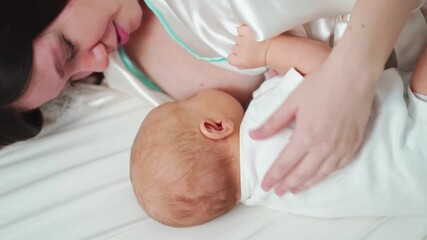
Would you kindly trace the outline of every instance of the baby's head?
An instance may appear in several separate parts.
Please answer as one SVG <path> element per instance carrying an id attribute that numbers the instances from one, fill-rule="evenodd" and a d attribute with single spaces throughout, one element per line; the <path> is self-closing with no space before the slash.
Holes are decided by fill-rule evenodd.
<path id="1" fill-rule="evenodd" d="M 226 93 L 215 90 L 208 90 L 186 100 L 164 104 L 149 113 L 142 124 L 133 144 L 131 156 L 131 177 L 133 186 L 137 199 L 148 215 L 165 224 L 173 226 L 191 226 L 201 224 L 211 220 L 225 213 L 234 207 L 240 199 L 239 135 L 239 128 L 243 115 L 243 110 L 239 102 Z"/>

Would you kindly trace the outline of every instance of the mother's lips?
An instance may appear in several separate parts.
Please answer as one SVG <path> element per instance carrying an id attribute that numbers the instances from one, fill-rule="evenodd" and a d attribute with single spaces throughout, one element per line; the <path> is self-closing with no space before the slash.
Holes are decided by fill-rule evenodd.
<path id="1" fill-rule="evenodd" d="M 121 26 L 114 22 L 113 23 L 116 31 L 118 44 L 119 45 L 121 46 L 126 44 L 129 40 L 129 35 Z"/>

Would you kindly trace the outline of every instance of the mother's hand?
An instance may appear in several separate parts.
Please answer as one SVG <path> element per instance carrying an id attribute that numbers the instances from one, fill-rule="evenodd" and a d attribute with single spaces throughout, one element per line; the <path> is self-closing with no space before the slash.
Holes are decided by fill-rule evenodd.
<path id="1" fill-rule="evenodd" d="M 402 29 L 410 14 L 417 5 L 417 0 L 398 0 L 394 1 L 382 0 L 373 1 L 369 0 L 357 0 L 348 27 L 338 45 L 334 49 L 324 64 L 317 70 L 309 75 L 271 118 L 259 129 L 251 133 L 252 137 L 258 139 L 269 137 L 286 126 L 295 118 L 296 125 L 290 141 L 268 172 L 263 182 L 263 189 L 268 190 L 274 186 L 278 195 L 291 191 L 297 192 L 321 180 L 335 170 L 346 165 L 351 160 L 361 143 L 367 123 L 379 75 Z"/>
<path id="2" fill-rule="evenodd" d="M 342 63 L 337 65 L 328 60 L 316 71 L 308 75 L 305 79 L 273 115 L 259 128 L 251 132 L 251 137 L 255 139 L 262 139 L 272 136 L 295 120 L 295 128 L 289 143 L 284 149 L 266 174 L 261 187 L 266 191 L 274 187 L 276 194 L 280 196 L 289 191 L 295 193 L 303 190 L 320 181 L 334 171 L 343 167 L 349 163 L 361 144 L 371 109 L 375 89 L 376 81 L 368 78 L 375 77 L 357 69 L 350 69 Z"/>

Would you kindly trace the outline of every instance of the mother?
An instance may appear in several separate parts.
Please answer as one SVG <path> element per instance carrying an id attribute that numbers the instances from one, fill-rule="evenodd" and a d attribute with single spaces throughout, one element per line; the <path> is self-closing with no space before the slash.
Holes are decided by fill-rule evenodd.
<path id="1" fill-rule="evenodd" d="M 195 59 L 168 37 L 157 19 L 143 4 L 136 0 L 10 0 L 1 2 L 0 23 L 5 30 L 0 43 L 0 145 L 5 145 L 34 136 L 40 131 L 42 125 L 40 112 L 34 109 L 58 95 L 68 82 L 84 77 L 91 73 L 105 70 L 108 64 L 107 54 L 128 41 L 130 33 L 138 29 L 127 48 L 137 62 L 156 83 L 177 99 L 184 98 L 206 88 L 218 88 L 228 91 L 242 102 L 248 101 L 252 91 L 260 84 L 261 76 L 247 76 L 219 68 L 206 62 Z M 341 41 L 323 66 L 314 73 L 307 75 L 307 79 L 264 127 L 253 133 L 254 137 L 261 138 L 269 136 L 289 123 L 291 119 L 296 119 L 296 128 L 291 142 L 266 177 L 265 190 L 277 185 L 276 191 L 280 194 L 290 190 L 297 191 L 315 182 L 349 161 L 360 144 L 369 114 L 377 79 L 400 32 L 410 13 L 419 3 L 415 0 L 358 0 L 350 23 Z M 141 22 L 142 13 L 140 3 L 145 14 Z"/>
<path id="2" fill-rule="evenodd" d="M 183 98 L 203 89 L 212 88 L 220 88 L 226 90 L 243 101 L 247 101 L 261 80 L 261 76 L 248 76 L 221 69 L 206 62 L 195 59 L 171 40 L 153 14 L 143 5 L 145 15 L 141 22 L 142 10 L 138 0 L 32 0 L 18 0 L 16 1 L 2 1 L 0 9 L 1 29 L 7 30 L 1 35 L 0 44 L 0 146 L 33 137 L 40 131 L 42 125 L 40 112 L 37 107 L 58 95 L 69 82 L 86 76 L 93 72 L 103 72 L 108 65 L 108 53 L 117 50 L 118 46 L 126 44 L 130 34 L 141 26 L 141 31 L 134 37 L 132 46 L 140 42 L 137 50 L 149 59 L 147 63 L 150 70 L 150 76 L 172 96 L 178 99 Z M 159 69 L 158 61 L 163 61 L 163 68 L 167 63 L 167 68 Z M 169 54 L 167 58 L 162 58 L 165 52 Z M 170 53 L 175 56 L 172 60 Z"/>

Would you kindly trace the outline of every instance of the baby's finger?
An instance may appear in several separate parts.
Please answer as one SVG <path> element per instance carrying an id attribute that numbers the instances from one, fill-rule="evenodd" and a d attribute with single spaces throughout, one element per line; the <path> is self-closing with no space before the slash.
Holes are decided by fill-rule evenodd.
<path id="1" fill-rule="evenodd" d="M 304 189 L 304 183 L 314 175 L 318 171 L 322 164 L 327 158 L 329 154 L 325 151 L 319 150 L 311 150 L 298 164 L 285 178 L 282 183 L 289 188 L 294 194 Z"/>
<path id="2" fill-rule="evenodd" d="M 240 51 L 239 45 L 236 43 L 237 44 L 233 45 L 232 50 L 233 54 L 238 55 L 239 53 L 239 49 Z"/>
<path id="3" fill-rule="evenodd" d="M 231 53 L 233 54 L 228 55 L 227 59 L 228 63 L 234 66 L 239 66 L 240 62 L 239 59 L 235 53 Z"/>
<path id="4" fill-rule="evenodd" d="M 285 177 L 297 164 L 304 156 L 306 152 L 305 150 L 298 147 L 295 142 L 291 140 L 291 142 L 287 145 L 273 164 L 270 168 L 263 180 L 262 184 L 262 188 L 264 191 L 268 191 Z"/>
<path id="5" fill-rule="evenodd" d="M 237 28 L 237 30 L 238 36 L 249 37 L 252 39 L 252 33 L 251 29 L 247 26 L 245 25 L 241 25 L 241 26 Z"/>

